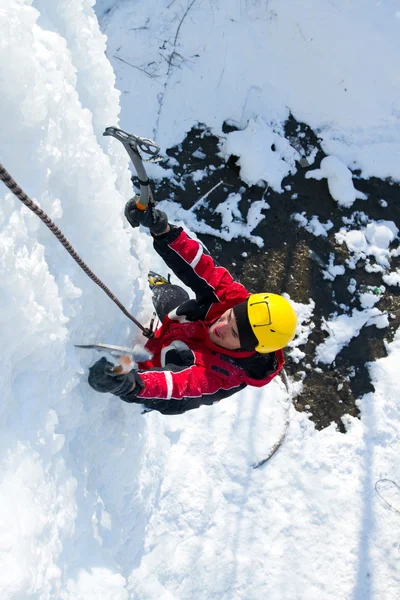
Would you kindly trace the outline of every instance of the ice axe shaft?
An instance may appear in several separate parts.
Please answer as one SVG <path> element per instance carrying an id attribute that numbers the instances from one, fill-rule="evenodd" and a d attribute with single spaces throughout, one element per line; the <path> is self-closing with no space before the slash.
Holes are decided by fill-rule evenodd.
<path id="1" fill-rule="evenodd" d="M 119 364 L 112 369 L 112 373 L 116 375 L 126 374 L 134 368 L 134 363 L 132 359 L 133 354 L 133 350 L 129 348 L 121 346 L 117 346 L 108 344 L 98 343 L 100 344 L 75 344 L 75 347 L 79 348 L 88 349 L 94 349 L 102 351 L 108 352 L 117 358 Z"/>
<path id="2" fill-rule="evenodd" d="M 75 344 L 74 346 L 78 348 L 89 349 L 95 349 L 108 352 L 117 356 L 129 355 L 133 356 L 134 352 L 133 349 L 127 347 L 108 344 L 102 343 L 96 343 L 94 344 Z"/>
<path id="3" fill-rule="evenodd" d="M 136 204 L 137 208 L 144 211 L 147 209 L 149 203 L 153 202 L 152 192 L 150 188 L 149 181 L 139 149 L 146 154 L 148 154 L 153 158 L 149 160 L 159 160 L 158 156 L 160 149 L 158 145 L 152 140 L 148 138 L 142 138 L 133 134 L 128 133 L 121 129 L 113 126 L 107 128 L 102 135 L 113 137 L 122 143 L 132 162 L 137 174 L 140 186 L 140 200 Z"/>

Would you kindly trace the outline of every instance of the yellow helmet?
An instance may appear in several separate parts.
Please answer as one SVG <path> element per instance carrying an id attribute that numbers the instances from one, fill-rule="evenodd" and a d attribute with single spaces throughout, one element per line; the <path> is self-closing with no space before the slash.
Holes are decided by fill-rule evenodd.
<path id="1" fill-rule="evenodd" d="M 259 293 L 250 295 L 247 301 L 247 316 L 253 332 L 259 342 L 255 349 L 258 353 L 269 353 L 285 347 L 294 337 L 297 323 L 297 317 L 293 308 L 287 299 L 280 295 L 271 293 Z"/>

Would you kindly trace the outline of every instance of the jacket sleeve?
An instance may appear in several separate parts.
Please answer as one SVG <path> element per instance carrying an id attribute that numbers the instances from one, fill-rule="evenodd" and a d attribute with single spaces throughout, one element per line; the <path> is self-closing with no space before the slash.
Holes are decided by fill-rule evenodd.
<path id="1" fill-rule="evenodd" d="M 200 404 L 209 404 L 231 395 L 246 387 L 246 383 L 242 377 L 230 373 L 230 377 L 225 377 L 197 365 L 177 369 L 176 367 L 167 365 L 165 368 L 139 372 L 142 384 L 139 391 L 134 390 L 131 399 L 129 394 L 123 398 L 126 402 L 141 400 L 145 405 L 147 400 L 177 400 L 198 399 Z"/>
<path id="2" fill-rule="evenodd" d="M 177 277 L 195 293 L 197 301 L 203 304 L 210 304 L 216 302 L 226 302 L 231 306 L 240 303 L 248 297 L 249 293 L 243 285 L 234 281 L 227 269 L 216 264 L 200 242 L 191 238 L 180 228 L 171 226 L 171 230 L 165 235 L 154 238 L 154 248 Z"/>

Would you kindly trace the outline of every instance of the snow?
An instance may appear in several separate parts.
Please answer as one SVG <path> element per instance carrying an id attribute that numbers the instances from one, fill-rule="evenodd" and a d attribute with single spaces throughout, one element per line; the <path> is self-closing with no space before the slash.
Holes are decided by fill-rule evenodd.
<path id="1" fill-rule="evenodd" d="M 117 72 L 117 87 L 122 91 L 121 102 L 124 128 L 133 131 L 145 131 L 164 148 L 179 143 L 195 123 L 205 123 L 219 134 L 225 120 L 245 130 L 250 120 L 262 119 L 266 124 L 282 124 L 287 117 L 289 106 L 296 119 L 308 123 L 319 134 L 326 154 L 334 155 L 352 170 L 360 168 L 363 177 L 400 178 L 400 81 L 396 75 L 400 48 L 399 21 L 395 17 L 398 7 L 397 0 L 366 4 L 364 0 L 334 0 L 322 4 L 317 0 L 308 0 L 307 10 L 296 0 L 262 2 L 258 0 L 224 0 L 220 2 L 149 0 L 144 4 L 137 2 L 98 2 L 97 13 L 108 36 L 108 55 Z M 253 147 L 247 147 L 247 152 L 253 156 Z M 111 13 L 104 14 L 111 3 Z"/>
<path id="2" fill-rule="evenodd" d="M 374 293 L 373 291 L 366 291 L 361 293 L 360 292 L 359 297 L 360 303 L 363 308 L 370 308 L 374 306 L 380 299 L 380 295 L 378 291 L 378 293 Z"/>
<path id="3" fill-rule="evenodd" d="M 294 309 L 295 309 L 298 320 L 295 340 L 289 343 L 290 355 L 293 361 L 297 363 L 303 358 L 305 357 L 305 353 L 298 347 L 307 343 L 309 335 L 314 327 L 314 323 L 311 321 L 315 307 L 315 303 L 311 298 L 308 304 L 302 304 L 291 300 Z"/>
<path id="4" fill-rule="evenodd" d="M 385 221 L 381 220 L 369 224 L 364 228 L 347 230 L 343 228 L 334 236 L 339 244 L 345 243 L 348 248 L 353 254 L 352 258 L 348 261 L 349 267 L 354 268 L 360 258 L 372 256 L 375 258 L 376 264 L 370 268 L 377 271 L 382 271 L 390 267 L 390 257 L 397 254 L 397 250 L 390 251 L 390 245 L 398 236 L 399 230 L 393 221 Z"/>
<path id="5" fill-rule="evenodd" d="M 351 294 L 354 294 L 356 290 L 357 286 L 357 283 L 355 279 L 351 278 L 350 281 L 348 288 Z"/>
<path id="6" fill-rule="evenodd" d="M 252 232 L 264 218 L 263 210 L 267 210 L 269 206 L 265 200 L 253 201 L 250 207 L 246 219 L 244 219 L 238 207 L 238 205 L 242 198 L 241 193 L 232 193 L 228 195 L 226 200 L 218 205 L 215 212 L 220 214 L 222 222 L 220 228 L 215 228 L 207 224 L 203 221 L 197 219 L 196 211 L 207 203 L 207 197 L 216 187 L 222 184 L 222 181 L 199 199 L 190 209 L 184 209 L 175 201 L 163 200 L 158 203 L 158 207 L 162 210 L 166 211 L 170 219 L 177 224 L 187 228 L 192 232 L 206 234 L 228 241 L 240 237 L 247 239 L 261 248 L 264 246 L 263 238 L 253 235 Z"/>
<path id="7" fill-rule="evenodd" d="M 239 157 L 238 163 L 241 169 L 241 177 L 249 186 L 268 183 L 271 188 L 279 192 L 283 191 L 281 187 L 282 179 L 289 174 L 294 174 L 296 170 L 295 162 L 300 159 L 300 155 L 279 132 L 274 129 L 274 125 L 265 123 L 261 118 L 250 119 L 245 129 L 229 133 L 221 154 L 227 159 L 232 155 Z"/>
<path id="8" fill-rule="evenodd" d="M 325 224 L 320 222 L 317 215 L 313 215 L 313 216 L 309 221 L 307 218 L 304 211 L 301 213 L 294 213 L 290 216 L 308 231 L 317 237 L 320 236 L 327 237 L 328 231 L 333 227 L 333 223 L 329 220 Z"/>
<path id="9" fill-rule="evenodd" d="M 384 275 L 383 276 L 382 278 L 385 283 L 389 285 L 396 286 L 400 286 L 400 269 L 396 269 L 396 271 L 391 272 Z"/>
<path id="10" fill-rule="evenodd" d="M 335 359 L 340 350 L 347 345 L 353 337 L 358 335 L 362 327 L 366 325 L 374 325 L 377 327 L 384 327 L 388 325 L 388 321 L 387 316 L 376 308 L 371 308 L 361 311 L 354 309 L 351 314 L 336 315 L 329 321 L 323 319 L 322 329 L 328 333 L 326 340 L 316 348 L 316 361 L 331 365 Z M 362 300 L 367 304 L 363 295 Z"/>
<path id="11" fill-rule="evenodd" d="M 312 178 L 319 180 L 326 178 L 328 182 L 329 191 L 333 199 L 337 201 L 340 206 L 347 207 L 351 207 L 355 200 L 359 198 L 364 200 L 368 199 L 365 194 L 355 189 L 352 179 L 352 173 L 343 162 L 334 156 L 326 156 L 321 162 L 320 168 L 308 172 L 304 175 L 307 179 Z"/>
<path id="12" fill-rule="evenodd" d="M 327 279 L 333 281 L 338 275 L 342 275 L 345 273 L 345 269 L 343 265 L 335 265 L 335 257 L 333 253 L 330 253 L 328 268 L 324 271 L 323 270 L 323 275 L 324 279 Z"/>
<path id="13" fill-rule="evenodd" d="M 374 491 L 376 481 L 384 477 L 399 482 L 398 389 L 399 331 L 387 346 L 388 356 L 369 365 L 374 391 L 359 399 L 361 418 L 344 417 L 345 436 L 333 425 L 318 432 L 306 414 L 295 411 L 279 377 L 263 390 L 249 389 L 211 408 L 206 407 L 169 420 L 156 413 L 140 416 L 140 408 L 94 392 L 87 384 L 87 369 L 100 354 L 75 348 L 73 343 L 101 341 L 130 345 L 142 339 L 137 330 L 71 259 L 50 231 L 1 184 L 0 189 L 0 316 L 2 335 L 0 393 L 0 597 L 5 600 L 20 598 L 75 600 L 168 600 L 313 599 L 396 600 L 399 590 L 398 516 Z M 33 200 L 54 220 L 82 257 L 142 323 L 152 314 L 146 279 L 148 269 L 164 270 L 146 233 L 128 228 L 123 218 L 123 206 L 131 191 L 127 157 L 116 141 L 101 136 L 105 126 L 121 123 L 122 128 L 155 137 L 164 148 L 180 141 L 195 122 L 205 122 L 239 153 L 244 178 L 280 188 L 285 173 L 293 172 L 295 155 L 279 132 L 290 111 L 319 131 L 325 151 L 362 175 L 399 178 L 399 22 L 396 2 L 376 3 L 310 0 L 307 9 L 299 2 L 216 2 L 98 0 L 96 10 L 109 42 L 100 31 L 90 0 L 0 0 L 1 162 Z M 398 228 L 389 219 L 342 231 L 340 238 L 356 256 L 373 256 L 389 279 L 398 283 L 398 271 L 389 270 Z M 329 337 L 308 360 L 334 361 L 339 350 L 365 326 L 387 326 L 387 316 L 374 306 L 333 317 L 325 326 Z M 264 199 L 253 205 L 245 222 L 238 211 L 240 192 L 234 192 L 220 208 L 224 225 L 220 237 L 243 236 L 262 244 L 252 232 L 269 209 Z M 313 324 L 314 302 L 312 298 L 300 311 L 299 336 L 291 351 L 301 353 Z M 170 216 L 198 232 L 218 234 L 197 221 L 195 214 L 165 200 Z M 281 435 L 288 415 L 291 421 L 284 446 L 265 467 L 253 471 L 252 464 L 266 456 Z M 236 122 L 240 131 L 225 136 L 221 129 L 224 120 Z M 383 497 L 398 498 L 391 487 Z M 267 150 L 272 139 L 277 150 Z"/>

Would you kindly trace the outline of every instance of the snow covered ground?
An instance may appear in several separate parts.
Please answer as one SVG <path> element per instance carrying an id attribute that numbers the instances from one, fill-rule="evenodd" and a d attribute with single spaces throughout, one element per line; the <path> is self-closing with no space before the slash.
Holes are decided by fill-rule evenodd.
<path id="1" fill-rule="evenodd" d="M 215 406 L 170 419 L 155 413 L 146 415 L 113 397 L 96 395 L 86 383 L 87 369 L 99 354 L 74 348 L 75 343 L 102 341 L 127 345 L 140 340 L 139 333 L 98 287 L 78 268 L 48 229 L 1 184 L 0 189 L 0 315 L 1 326 L 0 481 L 0 595 L 2 599 L 121 600 L 395 600 L 400 597 L 400 504 L 399 424 L 397 371 L 400 358 L 400 333 L 387 346 L 388 355 L 369 366 L 375 391 L 360 399 L 361 419 L 345 418 L 345 436 L 333 425 L 318 432 L 306 414 L 295 411 L 279 378 L 263 390 L 248 390 Z M 282 136 L 282 125 L 290 112 L 318 131 L 330 160 L 315 167 L 313 177 L 326 177 L 339 211 L 358 196 L 349 169 L 360 168 L 362 175 L 400 178 L 400 78 L 400 8 L 397 2 L 321 1 L 196 0 L 98 1 L 95 9 L 109 43 L 101 32 L 90 0 L 0 0 L 0 160 L 30 197 L 50 215 L 82 257 L 143 323 L 150 317 L 151 301 L 145 280 L 148 268 L 163 269 L 146 234 L 126 227 L 122 206 L 131 193 L 127 157 L 117 142 L 101 136 L 105 127 L 119 122 L 123 128 L 157 139 L 163 149 L 180 142 L 192 125 L 203 121 L 220 137 L 227 157 L 233 150 L 240 158 L 243 177 L 250 183 L 269 179 L 278 191 L 285 173 L 296 168 L 296 152 Z M 373 256 L 384 283 L 400 281 L 390 267 L 399 228 L 388 217 L 386 222 L 344 227 L 340 240 L 355 256 Z M 328 338 L 318 351 L 320 361 L 331 362 L 346 342 L 380 312 L 369 295 L 363 299 L 363 311 L 327 323 Z M 254 471 L 251 464 L 265 457 L 281 435 L 288 414 L 291 422 L 284 445 L 267 465 Z M 235 198 L 230 198 L 223 223 L 236 235 L 251 236 L 251 223 L 239 231 L 235 219 Z M 243 131 L 222 136 L 224 119 L 237 124 Z M 305 322 L 313 317 L 311 304 L 299 307 Z M 271 139 L 281 155 L 278 162 L 271 152 Z M 302 325 L 300 341 L 307 339 L 307 325 Z M 325 267 L 336 277 L 333 261 Z M 386 327 L 386 315 L 374 320 Z"/>

